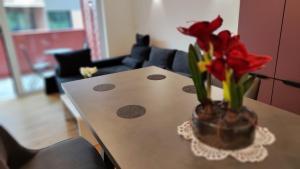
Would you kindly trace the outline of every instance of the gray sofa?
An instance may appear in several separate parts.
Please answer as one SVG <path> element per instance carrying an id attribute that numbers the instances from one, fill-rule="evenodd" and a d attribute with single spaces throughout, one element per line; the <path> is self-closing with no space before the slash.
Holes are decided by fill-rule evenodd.
<path id="1" fill-rule="evenodd" d="M 115 57 L 94 62 L 93 62 L 88 66 L 95 66 L 98 68 L 98 72 L 92 76 L 99 76 L 114 73 L 136 69 L 149 66 L 157 66 L 186 76 L 190 76 L 188 64 L 188 58 L 186 52 L 177 50 L 145 46 L 143 47 L 138 46 L 133 46 L 131 53 L 127 55 Z M 62 67 L 58 67 L 56 71 L 56 78 L 60 92 L 63 93 L 61 86 L 62 83 L 71 81 L 76 80 L 82 79 L 82 77 L 77 70 L 74 74 L 66 75 L 62 75 L 61 71 Z"/>

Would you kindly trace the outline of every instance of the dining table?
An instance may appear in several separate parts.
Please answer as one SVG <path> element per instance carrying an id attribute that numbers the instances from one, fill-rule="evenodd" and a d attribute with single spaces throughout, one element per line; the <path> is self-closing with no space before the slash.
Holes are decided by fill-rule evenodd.
<path id="1" fill-rule="evenodd" d="M 268 155 L 262 162 L 249 162 L 243 163 L 229 157 L 223 160 L 219 160 L 211 161 L 204 158 L 195 156 L 191 150 L 191 144 L 186 140 L 177 134 L 177 127 L 186 121 L 191 120 L 192 114 L 199 103 L 193 87 L 193 82 L 191 78 L 160 68 L 153 66 L 148 67 L 69 82 L 62 84 L 63 88 L 67 96 L 88 125 L 107 156 L 115 168 L 126 169 L 300 169 L 300 116 L 298 115 L 252 99 L 244 98 L 244 104 L 249 109 L 257 113 L 258 117 L 258 125 L 267 128 L 273 133 L 276 138 L 274 144 L 266 147 L 268 151 Z M 215 100 L 223 100 L 223 95 L 222 89 L 212 86 L 212 98 Z"/>

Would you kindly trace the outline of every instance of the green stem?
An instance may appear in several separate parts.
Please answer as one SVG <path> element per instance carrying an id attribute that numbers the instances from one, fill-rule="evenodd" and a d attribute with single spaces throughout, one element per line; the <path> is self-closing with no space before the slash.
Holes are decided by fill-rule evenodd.
<path id="1" fill-rule="evenodd" d="M 209 72 L 207 75 L 207 96 L 210 100 L 211 98 L 211 75 Z"/>

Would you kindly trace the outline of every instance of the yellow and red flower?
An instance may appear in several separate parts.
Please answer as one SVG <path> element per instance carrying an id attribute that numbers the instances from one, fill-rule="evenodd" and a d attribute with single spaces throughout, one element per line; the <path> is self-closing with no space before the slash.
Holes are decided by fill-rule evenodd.
<path id="1" fill-rule="evenodd" d="M 240 40 L 239 36 L 235 36 L 231 37 L 230 31 L 223 31 L 218 34 L 213 42 L 214 46 L 214 53 L 215 57 L 212 62 L 212 64 L 207 67 L 209 72 L 211 73 L 217 78 L 222 81 L 225 79 L 225 69 L 232 69 L 234 73 L 235 78 L 238 79 L 247 73 L 255 71 L 262 68 L 263 66 L 271 60 L 271 56 L 261 56 L 248 53 L 248 52 L 244 44 Z"/>
<path id="2" fill-rule="evenodd" d="M 244 44 L 240 41 L 240 37 L 238 35 L 232 36 L 229 30 L 222 31 L 217 34 L 213 33 L 222 25 L 223 19 L 219 16 L 211 22 L 206 21 L 193 23 L 189 28 L 179 27 L 178 30 L 183 34 L 197 38 L 196 39 L 196 45 L 190 45 L 189 52 L 189 62 L 191 70 L 192 78 L 196 87 L 198 99 L 203 104 L 209 103 L 210 98 L 210 90 L 211 82 L 210 84 L 211 75 L 215 76 L 218 79 L 223 82 L 224 98 L 225 102 L 227 102 L 229 107 L 234 110 L 238 110 L 241 108 L 243 101 L 243 96 L 254 80 L 253 76 L 249 78 L 248 73 L 258 70 L 271 60 L 270 56 L 255 55 L 248 52 Z"/>
<path id="3" fill-rule="evenodd" d="M 217 30 L 222 25 L 223 21 L 223 19 L 219 16 L 211 22 L 206 21 L 198 22 L 195 23 L 188 28 L 181 27 L 177 28 L 180 32 L 186 35 L 194 37 L 197 39 L 196 42 L 199 46 L 199 47 L 207 52 L 208 52 L 210 47 L 210 43 L 212 42 L 213 34 L 213 32 Z"/>

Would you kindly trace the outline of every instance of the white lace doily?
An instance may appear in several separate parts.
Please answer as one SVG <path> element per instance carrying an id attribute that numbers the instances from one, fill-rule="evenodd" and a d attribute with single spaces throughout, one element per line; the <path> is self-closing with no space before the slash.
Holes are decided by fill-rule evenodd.
<path id="1" fill-rule="evenodd" d="M 185 139 L 191 141 L 191 149 L 195 156 L 203 157 L 207 159 L 208 160 L 222 160 L 230 156 L 241 162 L 258 162 L 262 161 L 268 156 L 268 152 L 266 148 L 263 146 L 267 145 L 270 145 L 275 142 L 275 138 L 274 134 L 270 132 L 267 128 L 261 127 L 257 127 L 255 135 L 255 139 L 253 144 L 247 148 L 233 151 L 227 150 L 223 150 L 214 148 L 203 143 L 195 136 L 194 135 L 192 127 L 191 121 L 186 121 L 188 122 L 185 122 L 177 128 L 177 133 Z"/>

